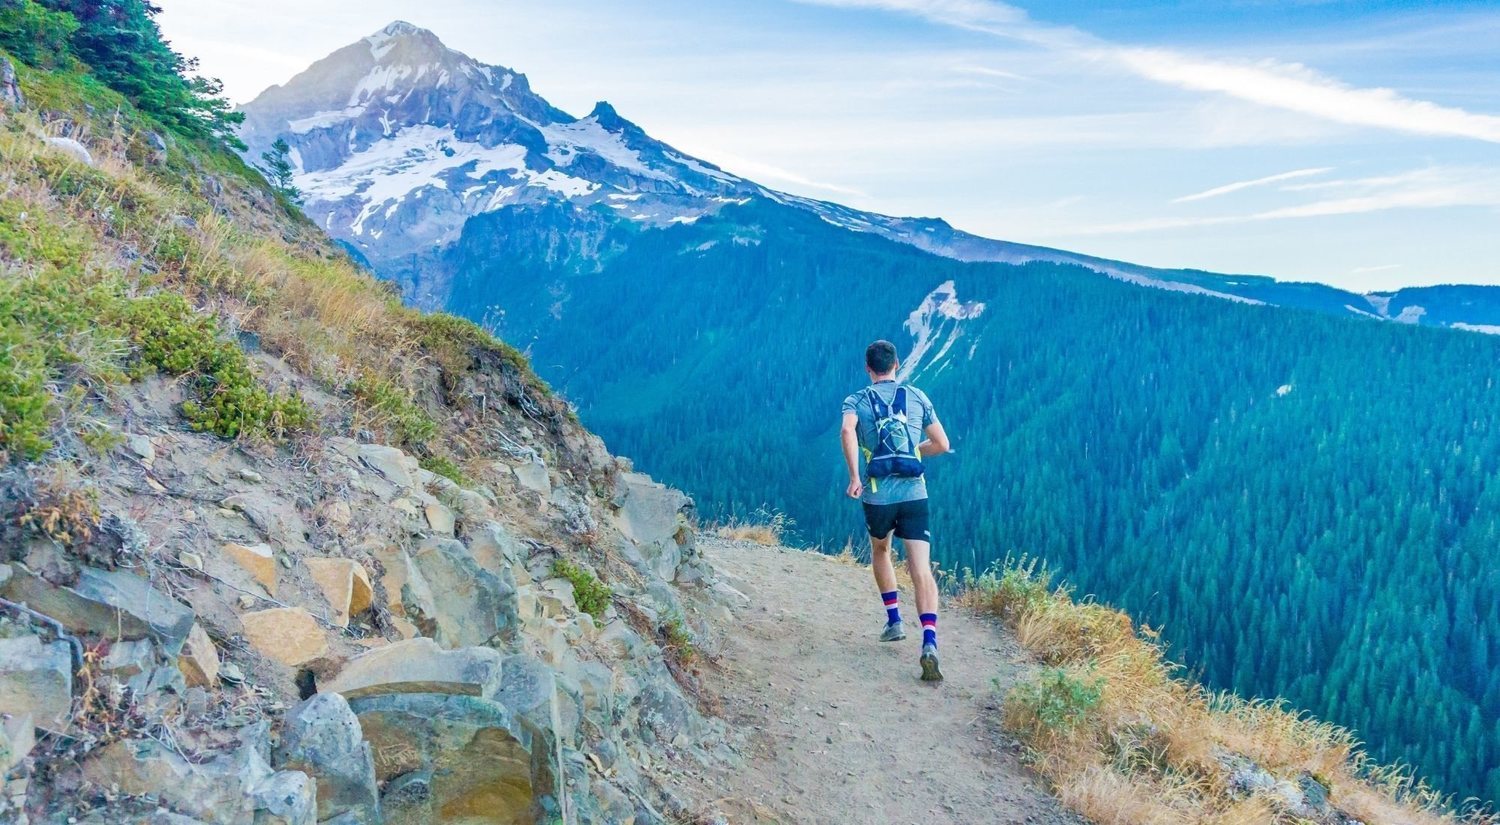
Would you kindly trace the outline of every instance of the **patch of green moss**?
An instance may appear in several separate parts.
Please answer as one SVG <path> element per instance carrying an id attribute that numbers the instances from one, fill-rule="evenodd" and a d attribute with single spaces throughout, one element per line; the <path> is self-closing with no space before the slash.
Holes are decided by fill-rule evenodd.
<path id="1" fill-rule="evenodd" d="M 588 570 L 563 559 L 559 559 L 554 563 L 553 572 L 556 576 L 566 579 L 573 585 L 575 601 L 580 610 L 601 621 L 613 595 L 612 588 L 604 584 Z"/>
<path id="2" fill-rule="evenodd" d="M 414 400 L 410 390 L 387 378 L 368 371 L 349 385 L 356 400 L 373 420 L 372 424 L 387 430 L 400 444 L 421 444 L 437 434 L 437 424 Z"/>

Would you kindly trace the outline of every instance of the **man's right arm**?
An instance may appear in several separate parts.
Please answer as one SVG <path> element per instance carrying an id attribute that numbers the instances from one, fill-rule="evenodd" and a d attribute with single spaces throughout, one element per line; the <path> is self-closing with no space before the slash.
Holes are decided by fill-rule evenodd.
<path id="1" fill-rule="evenodd" d="M 843 414 L 840 437 L 849 477 L 849 483 L 845 493 L 851 498 L 859 499 L 862 494 L 862 483 L 859 470 L 859 450 L 857 429 L 858 423 L 858 417 L 856 413 L 846 410 Z"/>

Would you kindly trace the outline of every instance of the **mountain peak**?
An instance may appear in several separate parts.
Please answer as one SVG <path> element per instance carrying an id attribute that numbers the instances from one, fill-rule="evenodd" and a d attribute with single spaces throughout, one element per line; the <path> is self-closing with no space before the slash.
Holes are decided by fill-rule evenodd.
<path id="1" fill-rule="evenodd" d="M 429 30 L 423 29 L 403 20 L 395 20 L 371 36 L 385 35 L 386 36 L 406 36 L 418 34 L 432 34 Z"/>

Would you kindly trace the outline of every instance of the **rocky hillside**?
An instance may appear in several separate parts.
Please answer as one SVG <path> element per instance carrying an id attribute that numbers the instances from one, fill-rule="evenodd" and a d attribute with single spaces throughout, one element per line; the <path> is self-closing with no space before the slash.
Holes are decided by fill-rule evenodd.
<path id="1" fill-rule="evenodd" d="M 0 57 L 0 536 L 0 770 L 6 777 L 0 821 L 28 823 L 577 823 L 678 821 L 688 806 L 654 778 L 727 757 L 724 725 L 701 711 L 695 668 L 708 639 L 701 619 L 724 591 L 695 548 L 693 503 L 612 457 L 513 351 L 466 321 L 410 311 L 213 139 L 166 129 L 71 60 L 39 68 Z"/>

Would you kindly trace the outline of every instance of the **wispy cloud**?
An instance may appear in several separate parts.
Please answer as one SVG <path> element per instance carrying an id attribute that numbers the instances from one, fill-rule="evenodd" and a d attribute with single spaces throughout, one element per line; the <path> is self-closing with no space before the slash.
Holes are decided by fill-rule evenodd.
<path id="1" fill-rule="evenodd" d="M 1403 264 L 1383 264 L 1385 265 L 1366 266 L 1356 267 L 1350 270 L 1351 274 L 1364 274 L 1387 271 L 1401 268 Z"/>
<path id="2" fill-rule="evenodd" d="M 1359 214 L 1401 209 L 1426 209 L 1452 207 L 1500 207 L 1500 176 L 1493 170 L 1462 168 L 1426 169 L 1387 178 L 1389 185 L 1370 187 L 1369 191 L 1344 197 L 1325 198 L 1302 204 L 1243 214 L 1207 216 L 1165 217 L 1074 228 L 1068 234 L 1081 235 L 1129 234 L 1233 224 Z"/>
<path id="3" fill-rule="evenodd" d="M 1183 203 L 1208 199 L 1251 188 L 1263 186 L 1283 181 L 1323 174 L 1333 170 L 1330 167 L 1295 170 L 1259 178 L 1231 183 L 1174 199 L 1171 203 Z"/>
<path id="4" fill-rule="evenodd" d="M 1114 56 L 1142 77 L 1192 90 L 1218 92 L 1262 105 L 1280 108 L 1339 123 L 1427 135 L 1457 137 L 1500 143 L 1500 116 L 1481 114 L 1405 97 L 1388 88 L 1357 88 L 1298 64 L 1268 61 L 1240 64 L 1196 58 L 1168 50 L 1123 48 L 1115 51 Z"/>
<path id="5" fill-rule="evenodd" d="M 1500 117 L 1411 98 L 1387 88 L 1359 88 L 1296 63 L 1267 60 L 1240 63 L 1199 57 L 1170 49 L 1134 47 L 1110 42 L 1074 28 L 1050 25 L 1033 20 L 1022 10 L 1004 3 L 985 0 L 799 0 L 805 3 L 825 6 L 874 9 L 912 14 L 937 23 L 988 33 L 1124 68 L 1139 76 L 1178 88 L 1220 94 L 1337 123 L 1417 134 L 1464 138 L 1500 143 Z"/>

